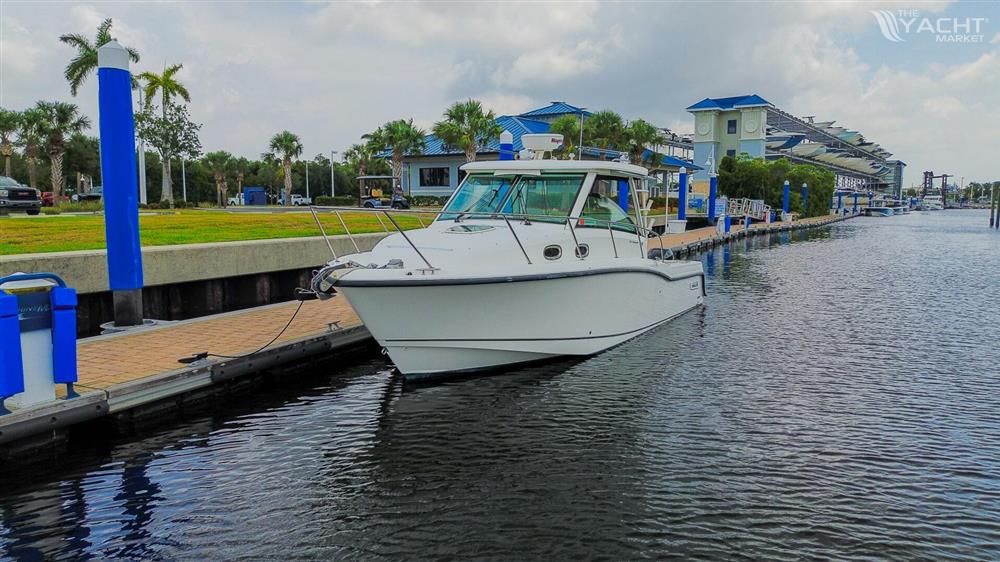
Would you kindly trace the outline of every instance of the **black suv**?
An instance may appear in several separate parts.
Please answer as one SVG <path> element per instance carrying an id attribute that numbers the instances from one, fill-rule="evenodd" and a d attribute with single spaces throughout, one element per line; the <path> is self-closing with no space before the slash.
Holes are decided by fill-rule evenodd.
<path id="1" fill-rule="evenodd" d="M 19 184 L 16 180 L 5 176 L 0 176 L 0 214 L 5 214 L 12 211 L 23 211 L 30 215 L 38 215 L 42 205 L 40 192 L 36 189 Z"/>

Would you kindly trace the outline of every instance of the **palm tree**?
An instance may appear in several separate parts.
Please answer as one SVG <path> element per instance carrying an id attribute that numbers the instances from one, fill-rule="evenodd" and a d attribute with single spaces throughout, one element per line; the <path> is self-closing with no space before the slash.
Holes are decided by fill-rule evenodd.
<path id="1" fill-rule="evenodd" d="M 291 206 L 292 179 L 291 175 L 292 159 L 300 156 L 303 151 L 303 146 L 299 137 L 289 131 L 286 130 L 274 135 L 270 141 L 268 155 L 273 158 L 281 160 L 284 178 L 285 201 L 284 202 L 285 206 Z"/>
<path id="2" fill-rule="evenodd" d="M 21 113 L 0 107 L 0 152 L 4 157 L 4 175 L 10 177 L 11 175 L 11 157 L 13 153 L 13 148 L 12 137 L 19 127 L 21 119 Z"/>
<path id="3" fill-rule="evenodd" d="M 445 119 L 434 124 L 433 133 L 444 142 L 446 146 L 462 149 L 465 153 L 467 162 L 475 162 L 477 150 L 488 145 L 492 141 L 497 140 L 502 132 L 502 128 L 496 121 L 495 115 L 492 110 L 484 113 L 481 102 L 470 99 L 464 102 L 456 102 L 449 107 L 444 114 Z"/>
<path id="4" fill-rule="evenodd" d="M 550 125 L 550 133 L 561 134 L 563 137 L 563 146 L 555 152 L 560 155 L 567 155 L 575 150 L 575 141 L 579 138 L 580 130 L 580 117 L 573 115 L 563 115 L 554 120 Z"/>
<path id="5" fill-rule="evenodd" d="M 380 149 L 371 142 L 354 144 L 345 151 L 344 158 L 355 171 L 358 176 L 364 176 L 376 158 Z M 362 200 L 364 196 L 364 180 L 359 180 L 358 205 L 362 205 Z"/>
<path id="6" fill-rule="evenodd" d="M 38 153 L 44 130 L 45 115 L 36 107 L 24 111 L 21 115 L 20 126 L 18 130 L 18 144 L 24 148 L 24 155 L 28 167 L 29 185 L 37 189 L 37 169 Z"/>
<path id="7" fill-rule="evenodd" d="M 110 33 L 113 19 L 107 18 L 99 25 L 94 42 L 91 42 L 81 34 L 65 34 L 60 36 L 59 40 L 76 48 L 78 52 L 65 69 L 65 76 L 70 85 L 71 95 L 76 96 L 81 85 L 97 67 L 98 63 L 97 49 L 113 39 Z M 138 63 L 140 58 L 138 53 L 134 48 L 125 47 L 133 63 Z"/>
<path id="8" fill-rule="evenodd" d="M 62 162 L 65 151 L 65 140 L 67 136 L 82 132 L 90 127 L 90 120 L 85 116 L 80 114 L 77 105 L 63 102 L 51 102 L 39 101 L 36 108 L 42 115 L 41 131 L 47 142 L 51 166 L 52 189 L 54 198 L 54 205 L 58 205 L 63 191 L 63 185 Z"/>
<path id="9" fill-rule="evenodd" d="M 395 193 L 401 193 L 401 187 L 400 183 L 403 158 L 408 154 L 421 154 L 426 146 L 424 131 L 413 125 L 412 119 L 408 120 L 399 119 L 385 124 L 373 133 L 366 136 L 378 149 L 391 152 L 391 165 Z"/>
<path id="10" fill-rule="evenodd" d="M 624 121 L 618 113 L 610 110 L 602 110 L 593 114 L 586 119 L 584 127 L 584 134 L 585 142 L 603 150 L 616 150 L 622 147 L 625 127 Z"/>
<path id="11" fill-rule="evenodd" d="M 145 82 L 144 91 L 146 107 L 149 107 L 154 96 L 159 92 L 161 96 L 161 103 L 162 115 L 166 119 L 166 111 L 172 97 L 179 96 L 186 102 L 190 102 L 190 96 L 185 86 L 175 79 L 175 74 L 183 68 L 183 64 L 176 64 L 165 68 L 161 74 L 146 72 L 139 74 L 139 78 Z M 171 160 L 166 158 L 161 160 L 162 178 L 161 201 L 173 201 L 171 169 Z"/>
<path id="12" fill-rule="evenodd" d="M 236 170 L 237 188 L 236 193 L 238 194 L 242 193 L 245 175 L 250 163 L 246 157 L 239 157 L 233 160 L 233 166 Z"/>
<path id="13" fill-rule="evenodd" d="M 623 136 L 630 162 L 639 165 L 644 165 L 647 161 L 657 164 L 662 160 L 662 156 L 658 151 L 659 146 L 667 142 L 665 135 L 653 125 L 641 119 L 637 119 L 629 123 L 625 128 Z M 652 147 L 648 158 L 644 158 L 646 150 Z"/>
<path id="14" fill-rule="evenodd" d="M 227 192 L 227 174 L 230 170 L 233 162 L 232 155 L 225 151 L 217 151 L 208 153 L 203 157 L 203 161 L 211 170 L 214 176 L 216 188 L 217 202 L 220 207 L 225 207 L 228 201 Z"/>

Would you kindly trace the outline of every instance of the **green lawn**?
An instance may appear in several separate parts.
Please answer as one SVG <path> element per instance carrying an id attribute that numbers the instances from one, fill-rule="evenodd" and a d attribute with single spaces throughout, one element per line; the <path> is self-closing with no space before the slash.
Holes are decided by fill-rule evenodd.
<path id="1" fill-rule="evenodd" d="M 320 232 L 310 213 L 234 213 L 217 211 L 181 210 L 173 214 L 141 215 L 139 219 L 141 246 L 149 246 L 297 237 L 319 236 Z M 103 215 L 57 215 L 59 216 L 20 218 L 0 217 L 0 255 L 7 255 L 105 248 L 105 227 Z M 342 215 L 351 233 L 384 232 L 383 228 L 374 214 L 344 212 Z M 335 214 L 324 212 L 319 214 L 328 235 L 345 234 L 344 230 Z M 420 226 L 416 218 L 402 214 L 393 215 L 403 228 L 414 228 Z M 430 214 L 420 216 L 428 224 L 434 216 Z M 392 226 L 383 215 L 382 219 L 392 231 Z"/>

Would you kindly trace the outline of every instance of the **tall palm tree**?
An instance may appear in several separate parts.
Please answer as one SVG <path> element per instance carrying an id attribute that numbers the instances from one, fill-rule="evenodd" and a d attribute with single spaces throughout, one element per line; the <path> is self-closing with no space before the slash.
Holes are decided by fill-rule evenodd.
<path id="1" fill-rule="evenodd" d="M 18 131 L 18 144 L 24 148 L 24 155 L 28 167 L 29 185 L 37 189 L 37 168 L 38 154 L 44 131 L 45 114 L 36 107 L 24 111 L 21 115 L 20 125 Z"/>
<path id="2" fill-rule="evenodd" d="M 348 148 L 344 154 L 344 158 L 355 171 L 358 176 L 365 176 L 372 164 L 375 160 L 380 149 L 371 142 L 364 143 L 357 143 Z M 359 180 L 358 203 L 360 207 L 362 200 L 364 196 L 364 180 Z"/>
<path id="3" fill-rule="evenodd" d="M 580 130 L 580 118 L 575 115 L 563 115 L 554 120 L 550 125 L 550 133 L 561 134 L 563 137 L 563 145 L 556 153 L 564 156 L 574 152 L 576 142 L 579 138 Z"/>
<path id="4" fill-rule="evenodd" d="M 186 103 L 191 101 L 189 93 L 185 86 L 175 78 L 176 73 L 184 67 L 181 63 L 165 67 L 161 74 L 150 72 L 142 72 L 138 77 L 146 83 L 143 89 L 147 108 L 151 105 L 151 101 L 158 92 L 161 97 L 161 106 L 162 116 L 166 118 L 167 107 L 173 96 L 180 96 Z M 162 178 L 161 201 L 173 201 L 171 166 L 171 160 L 166 158 L 161 160 Z"/>
<path id="5" fill-rule="evenodd" d="M 227 173 L 230 171 L 233 161 L 232 155 L 225 151 L 215 151 L 206 154 L 203 158 L 203 162 L 211 169 L 214 177 L 216 188 L 217 202 L 220 207 L 225 207 L 228 201 L 227 192 L 228 187 L 227 182 Z"/>
<path id="6" fill-rule="evenodd" d="M 236 194 L 242 193 L 246 172 L 250 164 L 248 159 L 243 156 L 233 159 L 233 166 L 236 172 L 237 186 Z"/>
<path id="7" fill-rule="evenodd" d="M 59 40 L 76 48 L 78 52 L 65 69 L 65 76 L 70 85 L 71 95 L 76 96 L 81 85 L 98 66 L 97 50 L 106 43 L 113 40 L 110 31 L 112 24 L 112 18 L 107 18 L 99 25 L 94 41 L 90 42 L 87 38 L 80 34 L 65 34 L 60 36 Z M 141 58 L 134 48 L 125 47 L 132 62 L 137 64 Z"/>
<path id="8" fill-rule="evenodd" d="M 292 160 L 300 156 L 303 151 L 303 146 L 299 137 L 289 131 L 286 130 L 276 134 L 271 138 L 269 146 L 269 155 L 273 158 L 281 160 L 284 178 L 284 189 L 285 193 L 284 202 L 285 206 L 291 206 L 292 178 L 291 174 Z"/>
<path id="9" fill-rule="evenodd" d="M 58 205 L 63 191 L 63 184 L 62 163 L 65 152 L 65 141 L 67 136 L 82 132 L 90 127 L 90 120 L 85 116 L 80 114 L 77 105 L 63 102 L 51 102 L 39 101 L 36 107 L 43 116 L 41 130 L 47 142 L 51 166 L 52 189 L 54 197 L 54 205 Z"/>
<path id="10" fill-rule="evenodd" d="M 12 137 L 19 128 L 21 117 L 21 113 L 11 110 L 0 108 L 0 152 L 4 157 L 4 175 L 10 177 L 11 175 L 11 157 L 13 153 L 13 146 Z"/>
<path id="11" fill-rule="evenodd" d="M 497 140 L 502 132 L 502 128 L 496 121 L 496 117 L 493 111 L 484 112 L 481 102 L 470 99 L 464 102 L 455 102 L 445 111 L 443 120 L 436 123 L 433 128 L 433 133 L 444 142 L 446 146 L 462 149 L 465 153 L 467 163 L 476 161 L 477 150 L 488 145 L 492 141 Z"/>
<path id="12" fill-rule="evenodd" d="M 621 116 L 616 112 L 609 110 L 602 110 L 593 114 L 586 119 L 584 127 L 584 134 L 585 142 L 603 150 L 617 150 L 623 146 L 625 123 Z"/>
<path id="13" fill-rule="evenodd" d="M 401 174 L 403 158 L 408 154 L 412 155 L 422 153 L 426 146 L 424 131 L 413 125 L 412 119 L 407 120 L 399 119 L 385 124 L 373 133 L 364 137 L 368 139 L 381 150 L 389 151 L 391 155 L 391 165 L 395 193 L 401 193 Z"/>
<path id="14" fill-rule="evenodd" d="M 631 122 L 625 127 L 623 137 L 625 148 L 629 156 L 631 164 L 644 165 L 647 161 L 657 164 L 662 160 L 662 156 L 658 151 L 658 147 L 668 142 L 665 136 L 658 128 L 640 118 Z M 650 149 L 650 155 L 646 155 L 646 149 Z"/>

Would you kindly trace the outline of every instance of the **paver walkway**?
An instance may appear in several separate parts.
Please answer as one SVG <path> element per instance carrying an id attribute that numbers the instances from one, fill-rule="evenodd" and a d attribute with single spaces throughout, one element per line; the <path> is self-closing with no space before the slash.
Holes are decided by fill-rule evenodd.
<path id="1" fill-rule="evenodd" d="M 78 366 L 81 391 L 91 388 L 103 388 L 148 376 L 184 368 L 177 359 L 203 351 L 231 355 L 238 355 L 254 351 L 272 339 L 288 322 L 299 302 L 289 302 L 278 305 L 256 308 L 194 320 L 129 334 L 118 334 L 82 340 L 78 344 Z M 360 320 L 342 295 L 327 301 L 306 301 L 292 323 L 275 344 L 325 332 L 333 321 L 339 321 L 342 328 L 360 325 Z"/>

